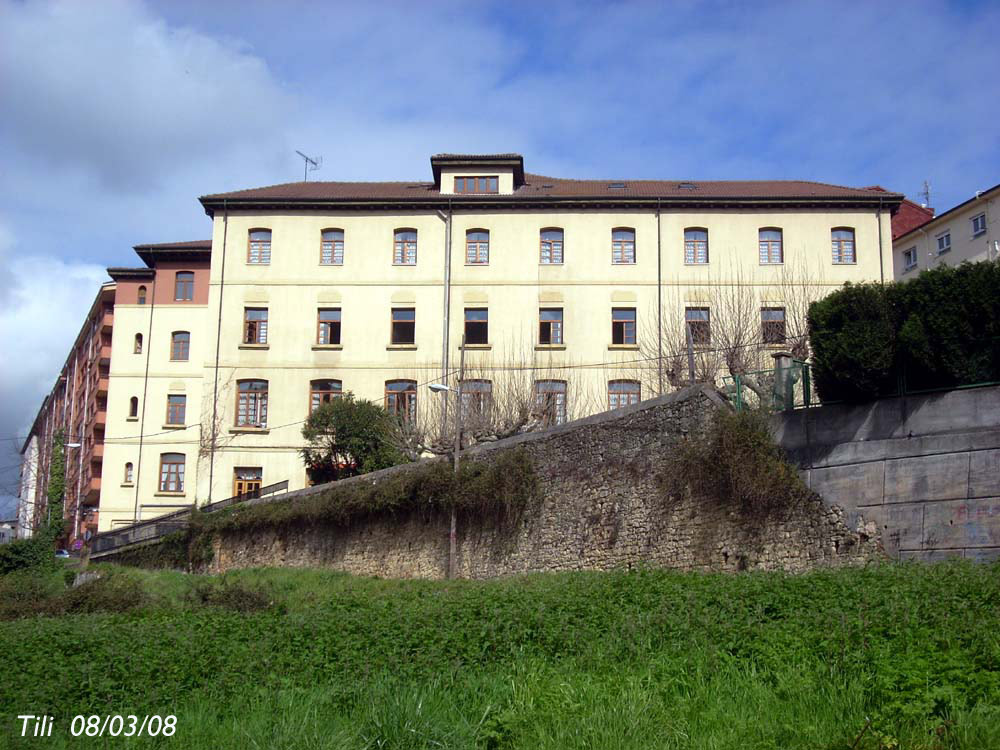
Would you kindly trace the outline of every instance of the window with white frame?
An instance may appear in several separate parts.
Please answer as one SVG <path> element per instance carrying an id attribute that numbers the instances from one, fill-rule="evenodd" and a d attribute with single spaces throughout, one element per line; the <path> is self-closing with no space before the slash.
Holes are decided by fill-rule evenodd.
<path id="1" fill-rule="evenodd" d="M 909 271 L 918 266 L 917 251 L 917 247 L 912 247 L 903 251 L 902 255 L 904 264 L 904 271 Z"/>
<path id="2" fill-rule="evenodd" d="M 974 237 L 986 232 L 986 215 L 985 212 L 971 218 L 973 238 Z"/>
<path id="3" fill-rule="evenodd" d="M 940 255 L 950 251 L 952 245 L 950 231 L 947 231 L 936 236 L 937 250 L 937 254 Z"/>

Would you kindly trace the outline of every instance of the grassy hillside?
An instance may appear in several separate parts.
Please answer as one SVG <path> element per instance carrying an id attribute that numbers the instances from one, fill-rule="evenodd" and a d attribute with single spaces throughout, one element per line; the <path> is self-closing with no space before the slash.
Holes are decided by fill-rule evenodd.
<path id="1" fill-rule="evenodd" d="M 894 565 L 793 576 L 757 573 L 734 575 L 639 572 L 536 575 L 489 582 L 382 581 L 311 570 L 244 571 L 217 578 L 105 568 L 102 580 L 66 593 L 60 580 L 12 574 L 0 582 L 0 648 L 7 658 L 0 690 L 4 732 L 11 732 L 17 713 L 55 714 L 57 727 L 50 741 L 0 735 L 0 746 L 17 747 L 324 748 L 816 748 L 1000 748 L 1000 566 Z M 67 738 L 71 718 L 79 713 L 175 714 L 178 729 L 170 740 Z"/>

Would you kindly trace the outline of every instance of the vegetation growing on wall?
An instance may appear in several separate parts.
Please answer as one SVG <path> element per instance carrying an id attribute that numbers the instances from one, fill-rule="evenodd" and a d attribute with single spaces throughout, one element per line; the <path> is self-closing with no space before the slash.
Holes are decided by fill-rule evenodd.
<path id="1" fill-rule="evenodd" d="M 725 409 L 714 411 L 705 429 L 680 442 L 671 452 L 661 479 L 664 489 L 674 496 L 688 488 L 697 495 L 725 506 L 734 506 L 749 520 L 763 521 L 775 513 L 791 508 L 811 496 L 810 492 L 773 438 L 767 415 L 762 411 L 746 410 L 735 412 Z"/>
<path id="2" fill-rule="evenodd" d="M 900 392 L 901 388 L 912 391 L 1000 380 L 1000 262 L 983 262 L 951 268 L 944 266 L 925 271 L 909 281 L 884 284 L 847 284 L 844 288 L 809 306 L 810 343 L 813 354 L 813 374 L 817 390 L 823 401 L 863 401 Z"/>
<path id="3" fill-rule="evenodd" d="M 52 530 L 52 540 L 56 539 L 62 535 L 64 525 L 63 521 L 65 488 L 65 432 L 61 429 L 55 432 L 52 439 L 49 479 L 47 493 L 47 524 Z"/>
<path id="4" fill-rule="evenodd" d="M 200 523 L 204 533 L 225 529 L 271 528 L 286 525 L 324 523 L 340 525 L 371 515 L 399 513 L 430 513 L 454 507 L 460 511 L 474 512 L 479 517 L 492 518 L 501 524 L 512 524 L 537 492 L 533 463 L 523 448 L 498 452 L 483 460 L 470 460 L 460 464 L 460 474 L 456 477 L 450 463 L 441 459 L 433 459 L 389 473 L 370 482 L 355 480 L 345 483 L 335 483 L 313 494 L 253 505 L 234 506 L 222 512 L 204 516 Z"/>

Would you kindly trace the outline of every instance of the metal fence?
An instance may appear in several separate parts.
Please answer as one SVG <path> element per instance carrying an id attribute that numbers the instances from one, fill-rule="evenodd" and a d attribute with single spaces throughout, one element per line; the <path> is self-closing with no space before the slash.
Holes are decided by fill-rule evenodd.
<path id="1" fill-rule="evenodd" d="M 192 507 L 188 507 L 178 511 L 95 535 L 90 542 L 91 554 L 106 553 L 125 546 L 157 539 L 187 527 L 190 522 Z M 258 498 L 286 492 L 289 484 L 288 479 L 255 490 L 201 506 L 203 512 L 215 512 L 239 503 Z"/>
<path id="2" fill-rule="evenodd" d="M 737 410 L 762 408 L 768 411 L 781 411 L 818 405 L 812 391 L 812 382 L 810 364 L 799 360 L 789 360 L 790 364 L 783 367 L 723 377 L 723 390 Z"/>

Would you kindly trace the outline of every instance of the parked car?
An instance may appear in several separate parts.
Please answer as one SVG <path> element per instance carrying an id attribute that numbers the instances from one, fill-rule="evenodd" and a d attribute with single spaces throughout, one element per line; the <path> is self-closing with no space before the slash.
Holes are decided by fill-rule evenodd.
<path id="1" fill-rule="evenodd" d="M 70 556 L 69 552 L 65 549 L 57 549 L 55 552 L 55 557 L 60 558 L 69 558 Z"/>

